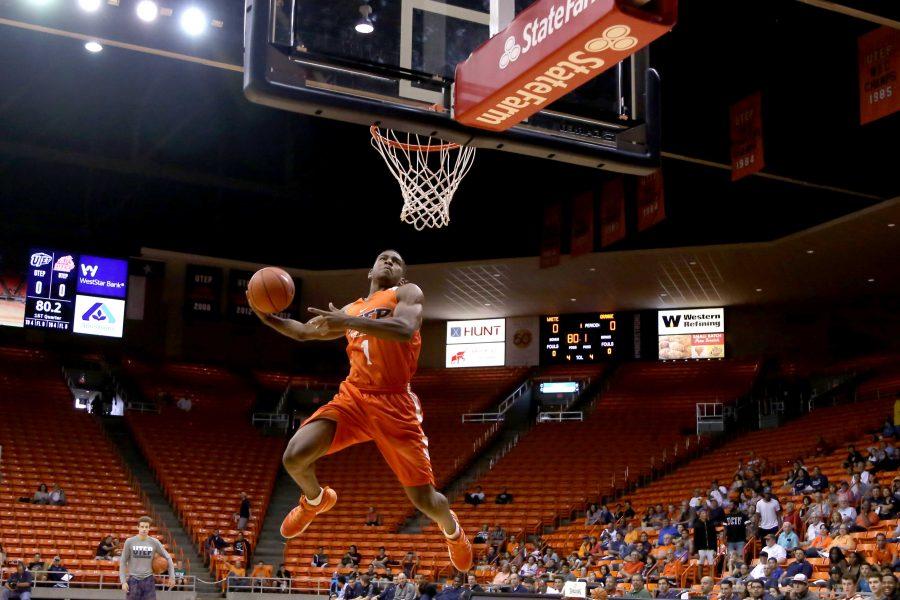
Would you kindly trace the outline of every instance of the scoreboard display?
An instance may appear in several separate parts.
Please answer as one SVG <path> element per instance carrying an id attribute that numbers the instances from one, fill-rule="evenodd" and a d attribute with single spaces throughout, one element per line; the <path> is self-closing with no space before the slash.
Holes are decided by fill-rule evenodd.
<path id="1" fill-rule="evenodd" d="M 30 253 L 27 276 L 26 309 L 24 323 L 25 328 L 46 329 L 109 337 L 122 337 L 128 274 L 127 261 L 38 248 Z"/>
<path id="2" fill-rule="evenodd" d="M 615 313 L 577 313 L 579 314 L 547 315 L 541 317 L 540 328 L 540 361 L 541 365 L 600 362 L 610 360 L 616 357 L 617 326 Z"/>

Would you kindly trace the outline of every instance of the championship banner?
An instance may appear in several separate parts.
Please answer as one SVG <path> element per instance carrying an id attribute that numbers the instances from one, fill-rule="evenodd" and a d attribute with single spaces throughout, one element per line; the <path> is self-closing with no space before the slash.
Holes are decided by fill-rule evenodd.
<path id="1" fill-rule="evenodd" d="M 623 177 L 619 176 L 605 183 L 602 188 L 600 210 L 601 247 L 605 247 L 625 238 L 626 228 L 624 202 L 625 198 Z"/>
<path id="2" fill-rule="evenodd" d="M 214 267 L 194 265 L 187 265 L 185 288 L 185 311 L 188 316 L 200 318 L 217 318 L 221 313 L 221 298 L 223 283 L 223 270 L 218 267 Z"/>
<path id="3" fill-rule="evenodd" d="M 731 147 L 732 181 L 738 180 L 753 173 L 760 171 L 764 168 L 764 162 L 761 105 L 761 93 L 757 92 L 732 105 L 730 111 L 730 131 Z"/>
<path id="4" fill-rule="evenodd" d="M 859 37 L 858 44 L 860 110 L 860 123 L 865 124 L 894 113 L 900 110 L 900 89 L 898 89 L 898 75 L 900 75 L 900 30 L 888 27 L 882 27 Z"/>
<path id="5" fill-rule="evenodd" d="M 562 229 L 562 216 L 561 205 L 558 201 L 546 206 L 544 210 L 543 231 L 541 246 L 540 263 L 540 268 L 545 268 L 556 266 L 560 263 Z"/>
<path id="6" fill-rule="evenodd" d="M 586 192 L 574 198 L 573 204 L 570 253 L 573 257 L 588 253 L 593 251 L 594 233 L 593 223 L 594 219 L 594 192 Z"/>
<path id="7" fill-rule="evenodd" d="M 663 181 L 661 168 L 648 175 L 638 178 L 636 194 L 637 214 L 637 225 L 638 231 L 643 231 L 659 223 L 665 219 L 665 211 Z"/>

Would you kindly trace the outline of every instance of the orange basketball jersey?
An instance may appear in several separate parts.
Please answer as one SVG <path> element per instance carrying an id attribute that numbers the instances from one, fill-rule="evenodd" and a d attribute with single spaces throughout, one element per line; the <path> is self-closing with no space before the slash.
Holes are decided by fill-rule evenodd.
<path id="1" fill-rule="evenodd" d="M 350 364 L 350 372 L 346 381 L 364 392 L 404 392 L 408 390 L 410 381 L 417 368 L 417 362 L 421 347 L 421 336 L 417 330 L 410 341 L 393 341 L 382 339 L 354 330 L 348 330 L 346 336 L 348 341 L 347 352 Z M 346 308 L 347 314 L 373 319 L 391 317 L 397 304 L 396 286 L 385 290 L 379 290 L 366 299 L 358 299 Z"/>

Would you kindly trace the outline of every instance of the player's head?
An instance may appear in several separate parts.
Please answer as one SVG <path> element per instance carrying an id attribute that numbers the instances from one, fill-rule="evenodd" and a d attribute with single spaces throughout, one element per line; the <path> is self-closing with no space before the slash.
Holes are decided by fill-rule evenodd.
<path id="1" fill-rule="evenodd" d="M 142 516 L 138 521 L 138 532 L 140 536 L 145 536 L 149 535 L 150 528 L 152 523 L 152 519 L 148 516 Z"/>
<path id="2" fill-rule="evenodd" d="M 404 278 L 406 270 L 406 264 L 404 260 L 397 251 L 389 249 L 381 252 L 378 256 L 368 275 L 370 281 L 374 282 L 383 288 L 393 287 L 399 284 Z"/>

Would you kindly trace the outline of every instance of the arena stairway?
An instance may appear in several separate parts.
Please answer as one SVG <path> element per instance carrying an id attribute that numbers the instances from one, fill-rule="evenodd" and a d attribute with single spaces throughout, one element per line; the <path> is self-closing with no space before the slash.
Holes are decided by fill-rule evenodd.
<path id="1" fill-rule="evenodd" d="M 193 574 L 203 578 L 202 566 L 204 562 L 195 545 L 184 530 L 180 521 L 158 485 L 145 459 L 138 449 L 124 420 L 117 417 L 108 417 L 103 419 L 103 425 L 108 437 L 114 445 L 125 464 L 142 489 L 147 499 L 180 548 L 184 551 L 192 566 Z"/>

